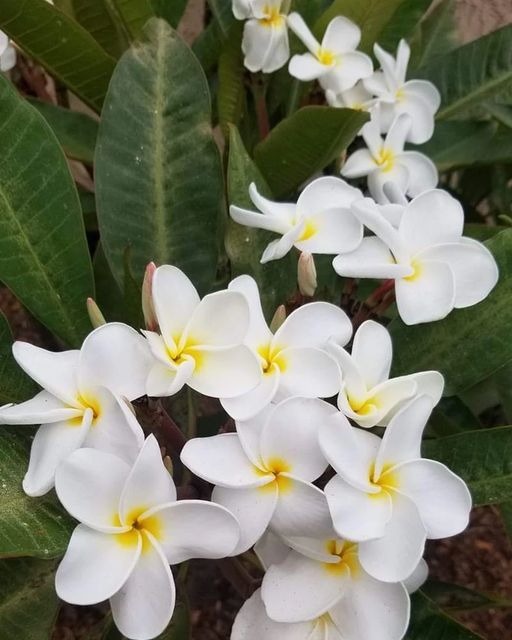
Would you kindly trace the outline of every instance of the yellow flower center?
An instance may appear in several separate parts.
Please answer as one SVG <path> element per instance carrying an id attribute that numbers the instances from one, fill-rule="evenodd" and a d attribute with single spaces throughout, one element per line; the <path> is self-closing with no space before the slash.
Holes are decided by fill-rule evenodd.
<path id="1" fill-rule="evenodd" d="M 423 266 L 418 262 L 414 260 L 411 262 L 411 266 L 413 270 L 412 274 L 403 278 L 403 279 L 407 281 L 412 282 L 418 279 L 421 275 L 423 270 Z"/>
<path id="2" fill-rule="evenodd" d="M 379 409 L 379 404 L 376 398 L 371 398 L 363 400 L 360 400 L 351 396 L 347 396 L 348 401 L 353 411 L 359 415 L 364 416 L 369 415 L 373 413 Z"/>
<path id="3" fill-rule="evenodd" d="M 147 507 L 140 507 L 133 509 L 127 514 L 124 525 L 122 523 L 118 513 L 115 513 L 112 520 L 114 526 L 130 526 L 131 530 L 116 535 L 116 541 L 121 545 L 125 547 L 132 547 L 137 545 L 141 535 L 142 537 L 142 552 L 145 553 L 150 549 L 150 542 L 147 533 L 150 533 L 154 538 L 159 539 L 162 537 L 162 523 L 160 519 L 156 514 L 145 518 L 140 517 L 147 511 Z"/>
<path id="4" fill-rule="evenodd" d="M 87 409 L 91 409 L 93 414 L 93 419 L 92 424 L 94 425 L 97 420 L 101 414 L 101 408 L 99 400 L 91 394 L 79 393 L 76 399 L 79 404 L 83 407 L 84 411 Z M 83 416 L 79 416 L 68 421 L 69 426 L 81 426 L 83 420 Z"/>
<path id="5" fill-rule="evenodd" d="M 337 57 L 331 50 L 320 48 L 317 54 L 317 58 L 320 63 L 327 66 L 331 66 L 337 61 Z"/>
<path id="6" fill-rule="evenodd" d="M 276 5 L 266 4 L 263 9 L 264 17 L 259 20 L 259 22 L 262 26 L 269 27 L 280 27 L 283 25 L 284 21 L 283 17 L 280 12 L 280 7 Z"/>
<path id="7" fill-rule="evenodd" d="M 388 462 L 383 465 L 381 472 L 378 477 L 376 477 L 375 468 L 375 463 L 372 463 L 369 470 L 369 479 L 372 486 L 380 490 L 376 493 L 372 493 L 368 494 L 370 497 L 375 498 L 381 497 L 399 488 L 399 479 L 398 472 L 393 471 L 395 464 Z"/>
<path id="8" fill-rule="evenodd" d="M 278 369 L 281 373 L 285 371 L 287 366 L 286 360 L 282 353 L 282 349 L 278 347 L 271 348 L 270 344 L 258 346 L 257 352 L 260 357 L 260 362 L 262 369 L 264 375 L 273 375 Z"/>
<path id="9" fill-rule="evenodd" d="M 324 563 L 324 568 L 331 573 L 342 574 L 348 570 L 351 578 L 357 577 L 360 570 L 360 566 L 358 558 L 358 545 L 347 541 L 333 539 L 326 542 L 326 551 L 330 554 L 339 558 L 339 562 L 328 563 Z"/>
<path id="10" fill-rule="evenodd" d="M 287 461 L 279 457 L 275 457 L 268 460 L 261 470 L 256 468 L 258 475 L 264 475 L 273 474 L 275 479 L 259 488 L 263 491 L 274 490 L 276 482 L 280 492 L 287 492 L 291 487 L 291 481 L 287 476 L 283 476 L 282 473 L 290 472 L 291 468 Z"/>
<path id="11" fill-rule="evenodd" d="M 297 242 L 308 240 L 317 233 L 318 229 L 314 223 L 310 220 L 306 220 L 305 223 L 304 230 L 300 237 L 298 238 Z"/>
<path id="12" fill-rule="evenodd" d="M 395 156 L 392 150 L 383 147 L 375 159 L 376 163 L 380 166 L 383 172 L 389 172 L 394 168 L 395 164 Z"/>
<path id="13" fill-rule="evenodd" d="M 200 369 L 203 363 L 204 353 L 197 349 L 198 342 L 189 336 L 183 345 L 181 345 L 175 349 L 170 348 L 166 343 L 166 350 L 171 360 L 178 366 L 184 362 L 191 359 L 195 362 L 195 369 L 196 371 Z M 174 340 L 175 344 L 180 345 L 180 338 Z"/>

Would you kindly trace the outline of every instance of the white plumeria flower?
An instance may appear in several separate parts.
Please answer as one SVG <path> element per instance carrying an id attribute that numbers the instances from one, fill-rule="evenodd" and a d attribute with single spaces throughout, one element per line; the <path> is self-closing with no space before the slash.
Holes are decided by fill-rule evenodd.
<path id="1" fill-rule="evenodd" d="M 375 203 L 369 199 L 362 200 L 353 206 L 354 213 L 377 237 L 366 237 L 355 251 L 335 258 L 333 265 L 337 273 L 349 277 L 360 277 L 394 279 L 398 311 L 403 321 L 409 325 L 443 319 L 455 308 L 469 307 L 483 300 L 496 285 L 499 275 L 498 268 L 493 256 L 484 245 L 472 239 L 463 237 L 464 214 L 460 203 L 446 192 L 439 190 L 431 190 L 415 198 L 405 207 L 398 229 L 394 228 L 380 213 Z"/>
<path id="2" fill-rule="evenodd" d="M 372 95 L 365 87 L 362 81 L 360 81 L 355 86 L 350 89 L 336 93 L 337 92 L 327 89 L 325 93 L 327 102 L 330 106 L 338 108 L 348 108 L 359 111 L 370 111 L 376 102 Z"/>
<path id="3" fill-rule="evenodd" d="M 326 254 L 341 253 L 356 248 L 361 241 L 363 234 L 363 227 L 352 214 L 350 208 L 352 203 L 361 197 L 361 192 L 337 177 L 321 177 L 310 183 L 300 195 L 297 204 L 272 202 L 259 194 L 255 184 L 250 184 L 249 193 L 252 201 L 261 213 L 252 212 L 233 205 L 229 208 L 231 217 L 238 223 L 246 226 L 268 230 L 283 235 L 280 239 L 271 242 L 265 250 L 261 259 L 262 263 L 281 258 L 295 246 L 299 251 L 314 254 Z"/>
<path id="4" fill-rule="evenodd" d="M 276 622 L 287 623 L 300 623 L 315 621 L 318 626 L 322 617 L 325 625 L 319 625 L 337 640 L 400 640 L 405 633 L 409 621 L 410 601 L 406 588 L 400 582 L 388 583 L 376 580 L 365 570 L 360 561 L 360 552 L 357 544 L 339 538 L 332 532 L 326 536 L 286 538 L 286 542 L 293 548 L 283 561 L 269 567 L 263 579 L 261 594 L 268 617 Z"/>
<path id="5" fill-rule="evenodd" d="M 339 345 L 331 343 L 329 351 L 337 360 L 342 373 L 343 385 L 338 397 L 338 406 L 341 412 L 362 427 L 369 428 L 376 426 L 385 426 L 405 401 L 416 395 L 429 395 L 434 406 L 440 401 L 444 386 L 444 378 L 438 371 L 429 371 L 388 379 L 392 361 L 392 340 L 386 328 L 374 321 L 366 321 L 359 328 L 354 337 L 351 355 Z"/>
<path id="6" fill-rule="evenodd" d="M 385 204 L 389 202 L 383 187 L 386 182 L 394 182 L 402 192 L 410 196 L 414 197 L 427 190 L 434 188 L 438 182 L 438 173 L 434 164 L 427 156 L 415 151 L 404 151 L 405 142 L 411 123 L 411 119 L 408 115 L 404 114 L 397 117 L 393 122 L 385 139 L 381 138 L 378 121 L 373 120 L 365 124 L 361 130 L 361 134 L 368 148 L 356 150 L 347 160 L 340 173 L 346 178 L 353 178 L 368 177 L 368 187 L 371 195 L 379 204 Z"/>
<path id="7" fill-rule="evenodd" d="M 114 455 L 89 449 L 76 450 L 59 468 L 56 477 L 56 491 L 64 507 L 80 523 L 73 532 L 68 548 L 56 574 L 56 591 L 60 598 L 72 604 L 89 605 L 110 599 L 114 622 L 124 636 L 134 640 L 148 640 L 159 635 L 169 623 L 175 606 L 175 586 L 169 564 L 177 564 L 192 558 L 221 558 L 231 553 L 238 540 L 239 528 L 235 519 L 226 509 L 215 504 L 194 500 L 177 501 L 175 484 L 163 465 L 158 444 L 154 436 L 149 436 L 132 467 Z"/>
<path id="8" fill-rule="evenodd" d="M 242 344 L 249 326 L 249 308 L 243 295 L 234 291 L 220 291 L 206 296 L 201 300 L 194 286 L 185 274 L 176 267 L 165 265 L 155 270 L 152 283 L 153 303 L 161 334 L 149 331 L 143 331 L 155 359 L 147 380 L 146 392 L 150 396 L 170 396 L 181 390 L 185 384 L 202 394 L 214 397 L 233 397 L 246 393 L 255 387 L 261 380 L 261 369 L 255 356 L 250 349 Z"/>
<path id="9" fill-rule="evenodd" d="M 253 417 L 272 402 L 291 396 L 314 397 L 331 397 L 339 392 L 340 372 L 335 360 L 325 351 L 330 339 L 341 345 L 347 344 L 352 334 L 352 325 L 346 313 L 335 305 L 324 302 L 315 302 L 304 305 L 290 314 L 273 335 L 264 318 L 257 283 L 249 276 L 243 275 L 230 282 L 229 290 L 242 293 L 246 298 L 251 314 L 246 343 L 259 360 L 261 379 L 259 385 L 247 393 L 236 398 L 220 400 L 224 408 L 235 420 L 246 420 Z"/>
<path id="10" fill-rule="evenodd" d="M 22 486 L 28 495 L 35 496 L 43 495 L 53 487 L 55 471 L 60 462 L 76 449 L 85 446 L 115 453 L 130 463 L 134 460 L 144 440 L 142 430 L 126 401 L 131 401 L 145 394 L 145 383 L 152 361 L 146 342 L 134 329 L 119 323 L 111 323 L 94 330 L 85 340 L 81 349 L 55 353 L 24 342 L 16 342 L 13 346 L 13 355 L 20 367 L 44 389 L 33 398 L 18 405 L 8 405 L 0 409 L 0 424 L 41 424 L 32 444 L 29 466 Z"/>
<path id="11" fill-rule="evenodd" d="M 308 49 L 308 53 L 293 56 L 289 65 L 289 71 L 291 75 L 303 81 L 319 80 L 320 84 L 324 90 L 330 90 L 337 93 L 351 89 L 359 80 L 369 77 L 373 72 L 373 64 L 370 57 L 356 50 L 361 40 L 361 32 L 358 26 L 346 18 L 339 16 L 334 18 L 328 25 L 321 44 L 316 39 L 303 19 L 298 13 L 293 13 L 288 16 L 288 25 Z"/>
<path id="12" fill-rule="evenodd" d="M 434 130 L 434 117 L 441 104 L 441 98 L 438 90 L 432 83 L 422 80 L 414 80 L 406 81 L 407 68 L 410 56 L 410 48 L 405 40 L 401 40 L 398 47 L 396 59 L 377 44 L 374 45 L 374 52 L 382 67 L 382 71 L 377 71 L 372 77 L 363 80 L 367 90 L 377 97 L 380 103 L 381 117 L 381 132 L 388 131 L 395 117 L 403 113 L 407 114 L 411 117 L 412 121 L 407 140 L 416 144 L 423 144 L 432 137 Z"/>
<path id="13" fill-rule="evenodd" d="M 352 427 L 341 413 L 320 428 L 319 439 L 321 448 L 338 475 L 328 482 L 325 489 L 335 529 L 340 536 L 359 542 L 359 559 L 364 569 L 376 579 L 391 582 L 405 580 L 414 570 L 423 554 L 426 538 L 435 539 L 456 535 L 467 527 L 471 506 L 471 496 L 465 483 L 441 463 L 421 458 L 422 433 L 433 407 L 432 400 L 424 395 L 412 400 L 391 419 L 382 440 L 371 433 Z"/>
<path id="14" fill-rule="evenodd" d="M 181 460 L 193 473 L 215 485 L 211 499 L 227 508 L 237 517 L 241 527 L 241 539 L 233 554 L 245 552 L 263 535 L 268 526 L 283 535 L 314 535 L 332 526 L 323 492 L 312 484 L 328 467 L 318 445 L 318 433 L 320 425 L 326 422 L 335 410 L 332 406 L 318 399 L 290 398 L 250 421 L 237 423 L 237 433 L 228 433 L 206 438 L 197 438 L 187 442 L 181 454 Z"/>
<path id="15" fill-rule="evenodd" d="M 12 46 L 8 37 L 4 32 L 0 31 L 0 71 L 5 72 L 11 70 L 16 64 L 17 55 L 14 47 Z"/>
<path id="16" fill-rule="evenodd" d="M 242 50 L 245 55 L 244 66 L 252 72 L 262 71 L 266 73 L 271 73 L 279 69 L 288 61 L 290 53 L 286 16 L 281 11 L 282 0 L 233 0 L 233 13 L 238 20 L 246 20 L 242 44 Z"/>

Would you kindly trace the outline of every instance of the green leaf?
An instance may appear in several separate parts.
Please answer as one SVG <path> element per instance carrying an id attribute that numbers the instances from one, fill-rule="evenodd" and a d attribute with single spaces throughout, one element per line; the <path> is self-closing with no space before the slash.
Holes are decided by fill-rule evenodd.
<path id="1" fill-rule="evenodd" d="M 484 640 L 446 614 L 432 601 L 420 592 L 412 595 L 411 600 L 412 606 L 410 626 L 404 640 Z"/>
<path id="2" fill-rule="evenodd" d="M 147 39 L 124 54 L 113 76 L 101 122 L 96 155 L 96 188 L 98 217 L 104 250 L 117 282 L 122 284 L 124 276 L 123 256 L 126 248 L 131 247 L 134 273 L 140 283 L 147 262 L 170 263 L 183 269 L 203 293 L 208 290 L 215 278 L 217 260 L 217 237 L 224 209 L 222 168 L 218 149 L 214 141 L 211 128 L 211 107 L 207 82 L 199 63 L 183 40 L 162 20 L 154 19 L 147 27 Z"/>
<path id="3" fill-rule="evenodd" d="M 177 27 L 183 15 L 187 5 L 188 0 L 151 0 L 151 2 L 155 16 L 165 19 L 169 24 L 175 28 Z"/>
<path id="4" fill-rule="evenodd" d="M 0 278 L 32 313 L 52 331 L 70 345 L 78 346 L 90 328 L 85 308 L 86 298 L 94 293 L 92 269 L 78 196 L 63 153 L 53 133 L 42 116 L 19 95 L 5 78 L 0 77 L 0 146 L 4 150 L 0 160 Z"/>
<path id="5" fill-rule="evenodd" d="M 291 253 L 278 261 L 273 261 L 263 265 L 259 262 L 266 246 L 276 236 L 272 233 L 240 225 L 229 219 L 225 244 L 231 263 L 233 276 L 244 274 L 252 275 L 258 283 L 263 307 L 268 322 L 278 306 L 285 303 L 296 290 L 296 259 Z M 237 129 L 232 126 L 230 132 L 228 175 L 228 195 L 230 203 L 244 208 L 255 209 L 248 194 L 249 186 L 253 181 L 263 195 L 272 198 L 272 193 L 258 169 L 247 153 Z"/>
<path id="6" fill-rule="evenodd" d="M 441 119 L 455 116 L 465 112 L 474 107 L 490 101 L 508 100 L 512 95 L 512 26 L 508 26 L 460 47 L 438 59 L 433 60 L 415 74 L 434 83 L 441 92 L 442 104 L 437 117 Z"/>
<path id="7" fill-rule="evenodd" d="M 500 427 L 489 429 L 481 429 L 451 436 L 424 441 L 422 447 L 422 453 L 425 458 L 436 460 L 446 465 L 455 473 L 464 479 L 468 485 L 473 497 L 474 505 L 479 506 L 503 502 L 512 498 L 512 427 Z"/>
<path id="8" fill-rule="evenodd" d="M 92 165 L 94 158 L 94 154 L 98 129 L 98 122 L 84 114 L 71 111 L 58 106 L 35 99 L 29 99 L 30 104 L 42 115 L 53 131 L 64 151 L 68 157 Z"/>
<path id="9" fill-rule="evenodd" d="M 0 4 L 0 29 L 7 33 L 13 40 L 52 75 L 71 90 L 92 108 L 100 111 L 115 64 L 114 59 L 110 57 L 89 33 L 67 15 L 51 5 L 45 0 L 3 0 Z"/>
<path id="10" fill-rule="evenodd" d="M 60 604 L 54 588 L 54 576 L 56 563 L 48 560 L 18 559 L 10 559 L 0 562 L 0 626 L 2 635 L 5 639 L 28 640 L 42 640 L 50 637 Z"/>
<path id="11" fill-rule="evenodd" d="M 217 108 L 219 121 L 225 137 L 229 137 L 229 123 L 237 126 L 241 117 L 245 102 L 244 70 L 243 57 L 241 47 L 243 27 L 242 22 L 237 22 L 232 27 L 219 60 L 218 75 Z"/>
<path id="12" fill-rule="evenodd" d="M 29 378 L 17 364 L 12 355 L 12 348 L 13 338 L 9 324 L 3 313 L 0 313 L 0 406 L 8 403 L 21 402 L 30 398 L 37 392 L 37 388 L 33 381 Z"/>
<path id="13" fill-rule="evenodd" d="M 512 606 L 512 601 L 499 595 L 484 593 L 477 591 L 455 584 L 432 580 L 428 580 L 422 587 L 422 593 L 431 599 L 443 609 L 452 610 L 457 612 L 468 611 L 472 611 L 485 609 L 503 607 L 507 608 Z"/>
<path id="14" fill-rule="evenodd" d="M 119 57 L 128 45 L 128 40 L 123 32 L 119 23 L 115 19 L 112 13 L 109 0 L 69 0 L 72 3 L 73 15 L 76 21 L 87 30 L 106 51 L 115 58 Z"/>
<path id="15" fill-rule="evenodd" d="M 128 314 L 125 308 L 125 298 L 113 276 L 100 243 L 99 243 L 95 252 L 93 261 L 96 290 L 96 301 L 105 318 L 110 322 L 118 321 L 126 323 Z"/>
<path id="16" fill-rule="evenodd" d="M 434 0 L 404 0 L 395 10 L 391 18 L 384 26 L 376 41 L 386 50 L 392 52 L 396 51 L 400 40 L 403 38 L 409 40 L 426 12 Z"/>
<path id="17" fill-rule="evenodd" d="M 490 226 L 485 224 L 473 223 L 468 223 L 464 225 L 464 236 L 465 236 L 484 242 L 490 239 L 501 232 L 508 229 L 504 225 Z"/>
<path id="18" fill-rule="evenodd" d="M 279 123 L 270 133 L 268 137 L 255 147 L 255 161 L 276 196 L 280 197 L 291 192 L 310 177 L 323 169 L 331 162 L 340 156 L 350 144 L 369 117 L 367 113 L 351 110 L 317 106 L 309 106 L 301 109 L 288 118 Z"/>
<path id="19" fill-rule="evenodd" d="M 398 319 L 392 322 L 389 328 L 393 339 L 394 347 L 393 375 L 428 370 L 439 370 L 445 377 L 445 395 L 454 395 L 473 386 L 493 373 L 512 359 L 512 341 L 509 336 L 512 323 L 512 228 L 495 236 L 485 244 L 493 254 L 500 270 L 500 279 L 496 287 L 484 301 L 472 307 L 454 311 L 444 320 L 427 324 L 408 326 Z"/>
<path id="20" fill-rule="evenodd" d="M 410 70 L 415 69 L 424 65 L 433 59 L 445 54 L 457 47 L 457 29 L 455 21 L 455 4 L 454 0 L 442 0 L 438 4 L 419 25 L 415 33 L 411 39 L 411 51 Z"/>
<path id="21" fill-rule="evenodd" d="M 111 11 L 117 23 L 121 25 L 129 41 L 133 41 L 137 39 L 142 35 L 143 29 L 148 20 L 156 16 L 150 0 L 107 0 Z"/>
<path id="22" fill-rule="evenodd" d="M 221 29 L 216 20 L 212 20 L 204 30 L 199 35 L 192 44 L 192 50 L 201 64 L 205 72 L 209 74 L 216 65 L 222 51 L 225 39 Z"/>
<path id="23" fill-rule="evenodd" d="M 53 558 L 62 555 L 67 547 L 70 535 L 75 525 L 57 501 L 55 495 L 51 493 L 41 498 L 32 498 L 26 495 L 22 488 L 22 481 L 27 469 L 31 439 L 26 433 L 33 431 L 28 427 L 24 426 L 14 429 L 0 428 L 0 557 L 10 557 L 29 556 L 45 558 Z"/>

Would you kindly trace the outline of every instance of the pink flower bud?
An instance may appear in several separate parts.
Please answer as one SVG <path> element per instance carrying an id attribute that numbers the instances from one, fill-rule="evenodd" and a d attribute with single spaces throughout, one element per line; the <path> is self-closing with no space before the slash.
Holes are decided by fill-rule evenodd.
<path id="1" fill-rule="evenodd" d="M 286 309 L 284 305 L 280 305 L 276 310 L 271 322 L 270 327 L 271 332 L 274 333 L 279 329 L 286 319 Z"/>
<path id="2" fill-rule="evenodd" d="M 298 261 L 298 283 L 300 292 L 303 296 L 312 297 L 314 296 L 317 286 L 317 275 L 314 258 L 311 254 L 302 252 Z"/>
<path id="3" fill-rule="evenodd" d="M 106 320 L 94 299 L 89 297 L 86 302 L 88 315 L 93 328 L 96 328 L 106 324 Z"/>
<path id="4" fill-rule="evenodd" d="M 142 288 L 142 307 L 146 328 L 151 331 L 156 331 L 158 328 L 158 323 L 154 308 L 152 294 L 152 289 L 153 277 L 156 270 L 156 266 L 154 262 L 150 262 L 146 268 Z"/>

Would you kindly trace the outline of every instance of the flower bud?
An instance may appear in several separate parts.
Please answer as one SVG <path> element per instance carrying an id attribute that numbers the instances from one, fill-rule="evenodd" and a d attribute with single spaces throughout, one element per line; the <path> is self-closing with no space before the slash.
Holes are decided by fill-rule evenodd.
<path id="1" fill-rule="evenodd" d="M 93 328 L 97 328 L 101 326 L 106 324 L 106 320 L 94 299 L 90 297 L 86 301 L 88 315 Z"/>
<path id="2" fill-rule="evenodd" d="M 310 253 L 302 252 L 298 261 L 298 284 L 300 293 L 304 296 L 313 297 L 317 287 L 317 275 L 314 258 Z"/>
<path id="3" fill-rule="evenodd" d="M 286 319 L 286 309 L 284 305 L 280 305 L 276 310 L 271 322 L 270 327 L 271 332 L 274 333 L 279 329 Z"/>
<path id="4" fill-rule="evenodd" d="M 156 331 L 158 328 L 158 323 L 154 308 L 152 294 L 152 287 L 153 277 L 156 270 L 156 266 L 154 262 L 150 262 L 146 268 L 142 288 L 142 308 L 145 321 L 146 329 L 152 331 Z"/>

